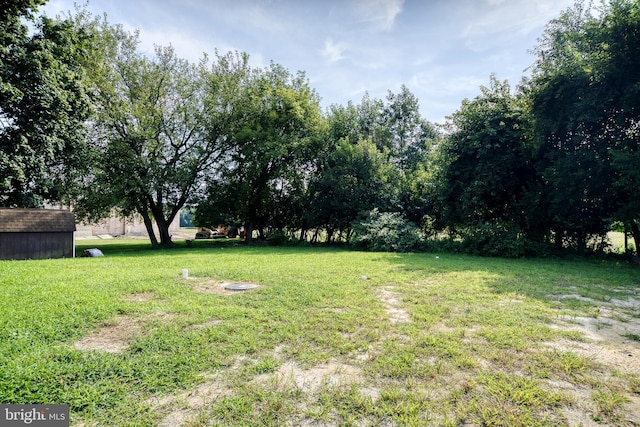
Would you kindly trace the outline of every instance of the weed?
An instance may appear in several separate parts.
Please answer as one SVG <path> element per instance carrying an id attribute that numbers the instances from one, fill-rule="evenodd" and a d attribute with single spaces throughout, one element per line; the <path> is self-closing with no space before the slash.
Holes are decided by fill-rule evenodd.
<path id="1" fill-rule="evenodd" d="M 613 422 L 620 420 L 621 413 L 624 403 L 628 401 L 628 399 L 620 394 L 603 387 L 601 387 L 592 393 L 592 398 L 598 411 L 598 415 Z"/>
<path id="2" fill-rule="evenodd" d="M 639 341 L 640 343 L 640 336 L 639 334 L 627 333 L 628 334 L 624 334 L 623 336 L 629 339 L 635 341 Z"/>

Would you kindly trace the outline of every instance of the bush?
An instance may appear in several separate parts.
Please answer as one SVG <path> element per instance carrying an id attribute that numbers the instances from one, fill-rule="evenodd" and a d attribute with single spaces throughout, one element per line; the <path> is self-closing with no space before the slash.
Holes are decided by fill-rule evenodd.
<path id="1" fill-rule="evenodd" d="M 485 223 L 477 226 L 464 229 L 460 234 L 462 239 L 461 251 L 465 253 L 476 255 L 500 257 L 519 257 L 524 256 L 527 249 L 526 244 L 519 234 L 519 230 L 514 230 L 497 224 Z"/>
<path id="2" fill-rule="evenodd" d="M 547 256 L 552 254 L 552 246 L 546 243 L 531 240 L 524 235 L 517 226 L 508 224 L 485 223 L 466 228 L 459 232 L 460 239 L 458 252 L 474 255 L 511 258 L 516 258 L 530 256 Z"/>
<path id="3" fill-rule="evenodd" d="M 276 230 L 269 231 L 266 235 L 266 241 L 270 244 L 278 246 L 284 245 L 288 243 L 290 239 L 288 235 L 284 231 L 275 229 Z"/>
<path id="4" fill-rule="evenodd" d="M 406 252 L 418 249 L 422 240 L 420 234 L 418 227 L 413 223 L 407 220 L 399 212 L 379 212 L 377 208 L 365 214 L 365 217 L 353 224 L 353 235 L 350 242 L 355 246 L 367 250 L 393 252 Z"/>

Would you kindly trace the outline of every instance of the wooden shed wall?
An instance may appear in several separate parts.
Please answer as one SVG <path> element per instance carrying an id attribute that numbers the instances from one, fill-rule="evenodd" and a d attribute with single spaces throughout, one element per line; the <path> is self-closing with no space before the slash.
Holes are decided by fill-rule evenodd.
<path id="1" fill-rule="evenodd" d="M 70 258 L 74 256 L 74 239 L 73 232 L 50 232 L 18 233 L 0 233 L 0 260 L 48 259 L 51 258 Z"/>

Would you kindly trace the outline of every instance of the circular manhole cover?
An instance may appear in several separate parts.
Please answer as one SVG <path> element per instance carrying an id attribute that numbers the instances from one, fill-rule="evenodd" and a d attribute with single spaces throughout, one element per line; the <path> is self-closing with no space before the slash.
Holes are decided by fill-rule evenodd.
<path id="1" fill-rule="evenodd" d="M 225 285 L 224 284 L 224 289 L 234 291 L 244 291 L 257 288 L 258 286 L 257 284 L 251 283 L 230 283 Z"/>

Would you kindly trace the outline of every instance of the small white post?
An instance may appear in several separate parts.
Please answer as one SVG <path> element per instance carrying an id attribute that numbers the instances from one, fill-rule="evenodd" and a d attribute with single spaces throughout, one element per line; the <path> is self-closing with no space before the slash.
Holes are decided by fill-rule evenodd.
<path id="1" fill-rule="evenodd" d="M 182 272 L 182 278 L 184 279 L 188 279 L 188 269 L 183 269 Z"/>

